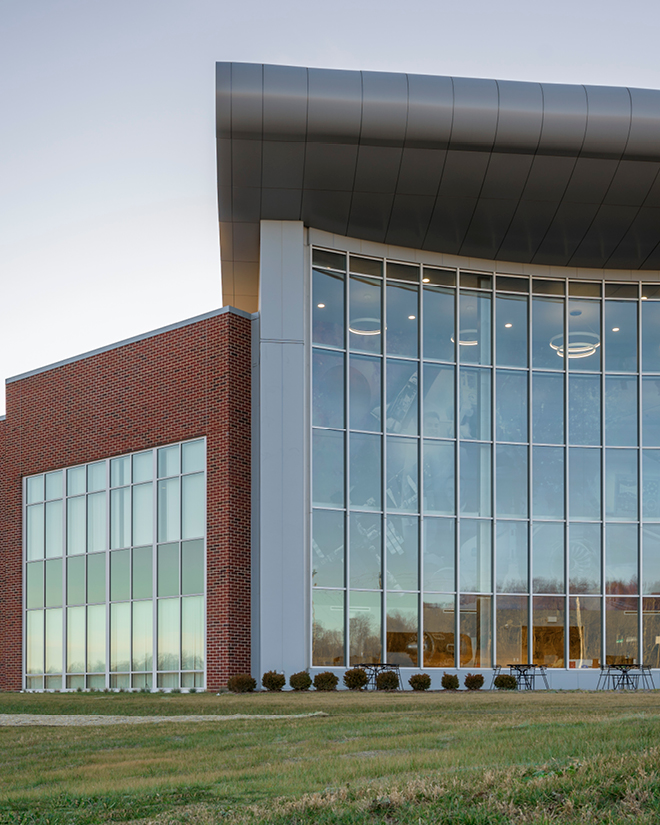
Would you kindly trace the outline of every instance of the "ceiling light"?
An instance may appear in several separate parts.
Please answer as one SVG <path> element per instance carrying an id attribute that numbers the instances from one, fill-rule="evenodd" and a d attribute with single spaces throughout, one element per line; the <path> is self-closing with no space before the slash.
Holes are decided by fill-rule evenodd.
<path id="1" fill-rule="evenodd" d="M 430 278 L 423 278 L 422 281 L 424 283 L 428 283 L 430 282 Z"/>
<path id="2" fill-rule="evenodd" d="M 414 315 L 409 315 L 408 318 L 410 320 L 415 320 L 416 316 Z"/>
<path id="3" fill-rule="evenodd" d="M 458 344 L 462 346 L 474 346 L 479 343 L 476 329 L 466 329 L 460 331 Z M 454 337 L 451 337 L 452 343 L 456 343 Z"/>
<path id="4" fill-rule="evenodd" d="M 381 333 L 380 326 L 380 319 L 373 317 L 360 317 L 351 321 L 349 325 L 349 330 L 352 334 L 367 336 L 379 335 Z"/>
<path id="5" fill-rule="evenodd" d="M 620 328 L 618 327 L 614 327 L 613 329 L 612 327 L 612 332 L 616 332 L 620 331 Z"/>
<path id="6" fill-rule="evenodd" d="M 325 308 L 325 304 L 324 303 L 320 303 L 316 306 L 319 308 Z"/>
<path id="7" fill-rule="evenodd" d="M 584 358 L 595 354 L 600 345 L 600 339 L 597 334 L 584 331 L 570 332 L 568 338 L 568 350 L 567 354 L 569 359 Z M 556 351 L 559 356 L 563 358 L 565 353 L 563 333 L 550 338 L 549 346 Z"/>
<path id="8" fill-rule="evenodd" d="M 647 296 L 643 295 L 641 297 L 642 300 L 647 300 Z"/>
<path id="9" fill-rule="evenodd" d="M 512 328 L 512 324 L 511 323 L 507 323 L 503 326 L 505 326 L 505 328 Z"/>

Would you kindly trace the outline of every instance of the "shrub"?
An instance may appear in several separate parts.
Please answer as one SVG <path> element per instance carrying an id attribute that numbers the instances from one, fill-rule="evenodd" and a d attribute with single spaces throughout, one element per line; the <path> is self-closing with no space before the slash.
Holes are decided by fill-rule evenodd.
<path id="1" fill-rule="evenodd" d="M 346 671 L 343 678 L 344 685 L 351 690 L 361 690 L 368 684 L 369 678 L 365 670 L 358 667 Z"/>
<path id="2" fill-rule="evenodd" d="M 395 671 L 383 671 L 376 676 L 376 686 L 378 690 L 383 690 L 387 691 L 396 690 L 400 688 L 399 677 Z"/>
<path id="3" fill-rule="evenodd" d="M 314 676 L 313 683 L 315 689 L 321 691 L 335 691 L 338 683 L 338 678 L 334 673 L 327 671 L 318 673 Z"/>
<path id="4" fill-rule="evenodd" d="M 275 671 L 269 671 L 264 673 L 262 680 L 262 686 L 269 691 L 281 691 L 286 683 L 286 679 L 284 675 Z"/>
<path id="5" fill-rule="evenodd" d="M 424 691 L 429 690 L 431 683 L 431 678 L 428 674 L 422 673 L 420 674 L 413 674 L 408 681 L 413 691 Z"/>
<path id="6" fill-rule="evenodd" d="M 494 678 L 494 686 L 499 690 L 513 690 L 517 689 L 517 682 L 515 676 L 507 674 L 500 674 Z"/>
<path id="7" fill-rule="evenodd" d="M 295 691 L 308 691 L 312 685 L 312 679 L 307 671 L 302 671 L 297 673 L 292 674 L 289 680 L 290 687 Z"/>
<path id="8" fill-rule="evenodd" d="M 457 690 L 459 687 L 459 680 L 457 675 L 453 674 L 449 674 L 445 672 L 443 675 L 441 682 L 442 687 L 447 690 Z"/>
<path id="9" fill-rule="evenodd" d="M 482 688 L 484 683 L 484 678 L 482 674 L 467 674 L 464 681 L 464 684 L 467 690 L 478 690 Z"/>
<path id="10" fill-rule="evenodd" d="M 227 688 L 234 693 L 238 693 L 253 692 L 257 686 L 256 680 L 249 674 L 238 674 L 229 678 Z"/>

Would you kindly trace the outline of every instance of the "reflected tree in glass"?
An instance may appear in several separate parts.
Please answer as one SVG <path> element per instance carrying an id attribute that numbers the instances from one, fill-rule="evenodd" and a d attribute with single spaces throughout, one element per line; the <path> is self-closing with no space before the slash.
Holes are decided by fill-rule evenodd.
<path id="1" fill-rule="evenodd" d="M 382 662 L 381 622 L 381 607 L 382 597 L 380 592 L 370 592 L 350 591 L 349 596 L 349 627 L 350 649 L 350 664 L 353 665 Z"/>
<path id="2" fill-rule="evenodd" d="M 418 633 L 419 629 L 418 614 L 418 595 L 411 593 L 395 593 L 389 592 L 387 596 L 386 639 L 386 662 L 406 667 L 416 667 L 420 664 L 419 659 Z"/>
<path id="3" fill-rule="evenodd" d="M 529 619 L 528 600 L 525 596 L 502 595 L 497 597 L 495 614 L 497 649 L 497 665 L 504 666 L 514 663 L 526 663 L 528 659 L 528 623 Z"/>
<path id="4" fill-rule="evenodd" d="M 423 605 L 424 629 L 423 645 L 423 667 L 455 667 L 455 595 L 425 594 Z"/>
<path id="5" fill-rule="evenodd" d="M 312 660 L 314 666 L 344 666 L 344 591 L 314 589 L 312 595 Z"/>
<path id="6" fill-rule="evenodd" d="M 533 601 L 533 633 L 532 640 L 533 662 L 536 664 L 554 668 L 564 668 L 565 603 L 563 598 L 550 596 L 534 596 Z"/>

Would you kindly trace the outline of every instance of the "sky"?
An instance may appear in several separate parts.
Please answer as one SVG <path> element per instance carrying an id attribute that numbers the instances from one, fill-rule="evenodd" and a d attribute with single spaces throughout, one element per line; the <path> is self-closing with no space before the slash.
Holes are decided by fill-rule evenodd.
<path id="1" fill-rule="evenodd" d="M 290 0 L 45 0 L 0 0 L 0 416 L 4 413 L 4 379 L 220 307 L 221 281 L 216 195 L 214 62 L 235 61 L 553 82 L 660 88 L 660 62 L 657 57 L 660 3 L 648 1 L 564 0 L 543 3 L 518 0 L 434 0 L 336 0 L 329 2 Z"/>

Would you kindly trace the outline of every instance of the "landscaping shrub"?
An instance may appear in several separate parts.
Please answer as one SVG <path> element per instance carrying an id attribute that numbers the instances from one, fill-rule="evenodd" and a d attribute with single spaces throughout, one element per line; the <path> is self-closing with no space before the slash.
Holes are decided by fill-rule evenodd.
<path id="1" fill-rule="evenodd" d="M 344 673 L 343 680 L 345 686 L 351 690 L 362 690 L 368 683 L 368 676 L 365 670 L 359 667 L 357 668 L 349 669 Z"/>
<path id="2" fill-rule="evenodd" d="M 286 681 L 284 674 L 273 671 L 264 672 L 262 679 L 262 686 L 269 691 L 281 691 L 285 685 Z"/>
<path id="3" fill-rule="evenodd" d="M 376 686 L 378 690 L 390 691 L 399 689 L 399 678 L 397 673 L 393 671 L 383 671 L 376 676 Z"/>
<path id="4" fill-rule="evenodd" d="M 315 689 L 321 691 L 335 691 L 338 683 L 338 678 L 334 673 L 327 671 L 318 673 L 314 676 L 313 683 Z"/>
<path id="5" fill-rule="evenodd" d="M 425 691 L 430 689 L 431 683 L 431 677 L 427 674 L 423 673 L 421 674 L 413 674 L 408 681 L 413 691 Z"/>
<path id="6" fill-rule="evenodd" d="M 307 671 L 302 671 L 297 673 L 292 674 L 289 680 L 289 684 L 294 691 L 308 691 L 312 685 L 312 679 Z"/>
<path id="7" fill-rule="evenodd" d="M 459 686 L 459 680 L 457 675 L 453 674 L 449 674 L 445 672 L 443 675 L 441 682 L 442 687 L 447 690 L 458 690 Z"/>
<path id="8" fill-rule="evenodd" d="M 481 674 L 467 674 L 464 681 L 464 684 L 467 690 L 478 690 L 482 688 L 484 683 L 484 676 Z"/>
<path id="9" fill-rule="evenodd" d="M 253 692 L 257 686 L 256 680 L 249 674 L 238 674 L 231 677 L 228 681 L 228 690 L 234 693 L 238 693 Z"/>
<path id="10" fill-rule="evenodd" d="M 499 690 L 513 690 L 517 689 L 517 682 L 515 676 L 507 674 L 500 674 L 494 678 L 494 686 Z"/>

